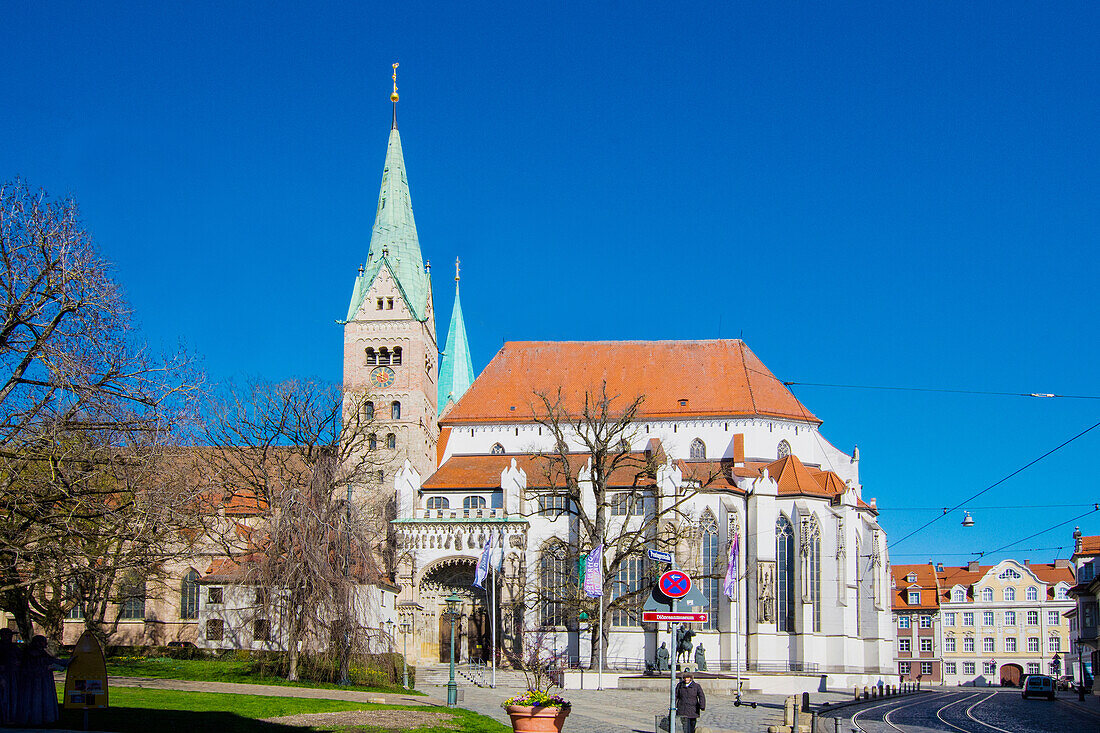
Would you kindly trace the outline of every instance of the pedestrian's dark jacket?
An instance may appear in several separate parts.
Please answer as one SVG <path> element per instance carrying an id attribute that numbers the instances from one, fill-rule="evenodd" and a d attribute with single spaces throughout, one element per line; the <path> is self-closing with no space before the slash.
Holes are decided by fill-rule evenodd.
<path id="1" fill-rule="evenodd" d="M 676 695 L 677 715 L 688 718 L 696 718 L 705 710 L 706 702 L 704 692 L 701 686 L 693 680 L 689 685 L 680 680 L 676 688 Z"/>

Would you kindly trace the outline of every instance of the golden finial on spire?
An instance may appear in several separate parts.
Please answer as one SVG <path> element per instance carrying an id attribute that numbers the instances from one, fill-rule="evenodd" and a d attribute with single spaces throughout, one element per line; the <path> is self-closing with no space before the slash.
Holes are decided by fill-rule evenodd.
<path id="1" fill-rule="evenodd" d="M 460 279 L 459 272 L 460 274 L 460 261 L 456 256 L 455 267 L 456 272 L 455 276 L 455 280 L 457 283 Z"/>
<path id="2" fill-rule="evenodd" d="M 393 82 L 393 90 L 391 94 L 391 101 L 395 103 L 399 100 L 398 92 L 398 88 L 396 82 L 396 69 L 398 68 L 399 64 L 396 62 L 392 64 L 393 72 L 392 76 Z"/>

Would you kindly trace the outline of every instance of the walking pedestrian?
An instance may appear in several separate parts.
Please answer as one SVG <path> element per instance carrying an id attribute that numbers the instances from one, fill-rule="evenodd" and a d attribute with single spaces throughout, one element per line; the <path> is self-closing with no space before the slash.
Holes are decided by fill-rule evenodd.
<path id="1" fill-rule="evenodd" d="M 676 686 L 676 704 L 678 717 L 682 717 L 684 721 L 683 733 L 695 733 L 697 720 L 701 713 L 705 710 L 706 702 L 704 691 L 700 685 L 694 681 L 694 675 L 690 672 L 685 672 L 681 680 Z"/>

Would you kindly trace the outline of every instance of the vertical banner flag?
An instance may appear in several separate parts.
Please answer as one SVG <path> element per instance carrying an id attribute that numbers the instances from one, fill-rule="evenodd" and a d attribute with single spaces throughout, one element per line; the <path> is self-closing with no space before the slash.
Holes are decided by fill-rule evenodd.
<path id="1" fill-rule="evenodd" d="M 491 532 L 484 546 L 483 551 L 476 566 L 474 586 L 483 589 L 483 583 L 489 570 L 493 541 L 493 535 Z"/>
<path id="2" fill-rule="evenodd" d="M 603 544 L 599 544 L 588 555 L 586 559 L 585 571 L 583 589 L 586 595 L 591 598 L 603 596 L 602 582 L 603 584 L 602 561 Z"/>
<path id="3" fill-rule="evenodd" d="M 737 562 L 739 550 L 739 535 L 735 534 L 732 539 L 730 548 L 728 568 L 726 574 L 723 587 L 727 598 L 732 600 L 736 594 L 737 568 Z"/>

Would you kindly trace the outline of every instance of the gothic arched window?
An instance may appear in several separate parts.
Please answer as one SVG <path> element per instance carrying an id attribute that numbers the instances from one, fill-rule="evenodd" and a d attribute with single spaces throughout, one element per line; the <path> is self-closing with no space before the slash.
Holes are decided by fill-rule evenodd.
<path id="1" fill-rule="evenodd" d="M 856 605 L 856 626 L 857 634 L 861 633 L 862 617 L 863 581 L 861 547 L 861 543 L 858 535 L 855 540 L 855 565 L 856 595 L 855 599 Z"/>
<path id="2" fill-rule="evenodd" d="M 570 581 L 574 575 L 570 570 L 565 546 L 559 542 L 552 542 L 544 547 L 540 555 L 539 564 L 540 622 L 543 627 L 565 626 L 566 621 L 566 609 L 563 600 L 569 598 L 573 589 Z"/>
<path id="3" fill-rule="evenodd" d="M 694 438 L 690 445 L 689 453 L 690 459 L 706 459 L 706 447 L 704 442 L 699 438 Z"/>
<path id="4" fill-rule="evenodd" d="M 182 578 L 181 587 L 180 618 L 184 620 L 198 619 L 199 603 L 199 587 L 198 583 L 199 575 L 193 568 Z"/>
<path id="5" fill-rule="evenodd" d="M 393 349 L 392 353 L 392 357 L 391 361 L 392 365 L 398 366 L 402 364 L 402 348 L 398 346 Z"/>
<path id="6" fill-rule="evenodd" d="M 633 554 L 622 560 L 610 593 L 610 600 L 612 604 L 621 597 L 627 595 L 631 596 L 612 609 L 611 614 L 611 626 L 638 626 L 640 621 L 640 611 L 643 599 L 641 594 L 633 595 L 641 589 L 645 581 L 644 576 L 644 558 L 638 554 Z"/>
<path id="7" fill-rule="evenodd" d="M 120 608 L 119 620 L 145 620 L 146 586 L 145 579 L 136 574 L 132 574 L 121 583 L 118 589 Z"/>
<path id="8" fill-rule="evenodd" d="M 428 497 L 427 504 L 427 509 L 431 510 L 448 509 L 449 507 L 449 500 L 445 497 L 438 496 Z"/>
<path id="9" fill-rule="evenodd" d="M 781 459 L 790 455 L 791 455 L 791 446 L 787 440 L 781 440 L 777 447 L 777 458 Z"/>
<path id="10" fill-rule="evenodd" d="M 794 556 L 795 552 L 794 532 L 791 522 L 781 513 L 776 522 L 775 533 L 776 541 L 777 577 L 777 622 L 779 631 L 794 632 L 795 576 Z"/>
<path id="11" fill-rule="evenodd" d="M 386 448 L 391 450 L 396 449 L 396 436 L 393 432 L 386 435 Z"/>
<path id="12" fill-rule="evenodd" d="M 377 355 L 373 347 L 368 347 L 365 352 L 366 358 L 366 365 L 377 365 Z"/>
<path id="13" fill-rule="evenodd" d="M 808 557 L 809 589 L 811 595 L 813 611 L 813 630 L 818 633 L 821 629 L 822 604 L 821 599 L 821 528 L 815 515 L 810 518 Z"/>
<path id="14" fill-rule="evenodd" d="M 721 571 L 719 567 L 719 539 L 717 522 L 712 512 L 708 508 L 701 518 L 702 544 L 701 551 L 702 569 L 705 576 L 716 576 L 714 577 L 704 577 L 702 581 L 702 592 L 708 603 L 711 612 L 706 623 L 701 627 L 705 629 L 717 629 L 717 621 L 719 597 L 719 580 L 717 576 Z"/>
<path id="15" fill-rule="evenodd" d="M 391 404 L 391 420 L 401 420 L 401 403 L 398 401 L 393 401 Z"/>
<path id="16" fill-rule="evenodd" d="M 505 455 L 505 449 L 501 443 L 496 443 L 491 447 L 490 454 L 493 455 Z"/>

